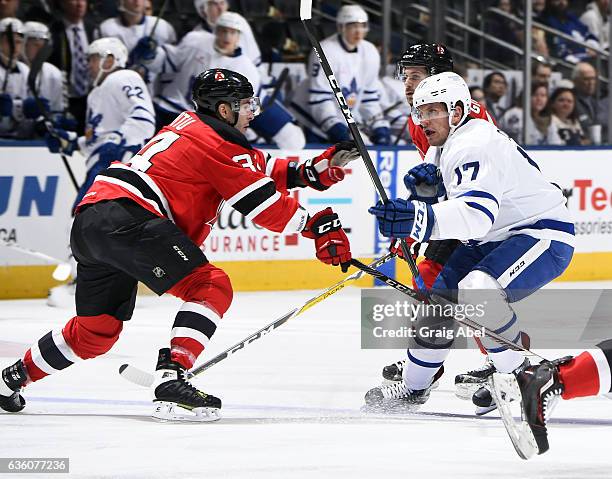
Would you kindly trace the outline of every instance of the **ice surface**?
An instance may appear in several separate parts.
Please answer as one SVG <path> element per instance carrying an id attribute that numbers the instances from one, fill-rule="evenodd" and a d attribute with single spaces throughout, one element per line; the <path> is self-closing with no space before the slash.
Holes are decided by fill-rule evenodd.
<path id="1" fill-rule="evenodd" d="M 0 457 L 70 457 L 71 474 L 48 477 L 137 478 L 400 478 L 608 478 L 612 477 L 612 400 L 593 398 L 562 402 L 555 411 L 550 433 L 551 452 L 526 462 L 517 457 L 496 413 L 486 418 L 473 417 L 471 403 L 453 396 L 454 375 L 481 364 L 482 356 L 476 351 L 453 351 L 446 364 L 446 373 L 423 410 L 430 415 L 398 416 L 369 416 L 359 413 L 365 391 L 379 383 L 381 366 L 402 358 L 402 351 L 365 351 L 360 349 L 359 289 L 346 288 L 195 379 L 199 388 L 223 398 L 223 417 L 220 422 L 204 424 L 162 424 L 151 419 L 148 391 L 125 381 L 116 372 L 124 361 L 143 368 L 153 368 L 158 348 L 166 346 L 170 326 L 180 302 L 172 298 L 139 297 L 136 311 L 112 352 L 101 358 L 85 361 L 25 389 L 28 405 L 21 414 L 0 414 Z M 239 293 L 204 356 L 209 358 L 313 296 L 313 292 L 295 292 Z M 0 363 L 3 367 L 18 358 L 32 342 L 52 328 L 62 326 L 73 313 L 69 310 L 47 308 L 42 300 L 0 301 Z M 542 351 L 546 357 L 556 357 L 568 351 Z"/>

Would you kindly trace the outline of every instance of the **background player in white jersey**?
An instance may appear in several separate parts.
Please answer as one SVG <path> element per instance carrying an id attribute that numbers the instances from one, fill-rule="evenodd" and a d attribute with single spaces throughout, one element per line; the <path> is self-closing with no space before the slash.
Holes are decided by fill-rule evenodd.
<path id="1" fill-rule="evenodd" d="M 148 46 L 149 42 L 154 45 L 173 44 L 177 43 L 177 36 L 173 26 L 164 19 L 145 15 L 145 0 L 119 0 L 119 16 L 104 20 L 99 26 L 99 37 L 114 37 L 120 39 L 129 51 L 128 64 L 142 75 L 148 85 L 150 92 L 154 92 L 155 86 L 155 76 L 148 73 L 146 66 L 146 62 L 151 59 L 147 57 Z"/>
<path id="2" fill-rule="evenodd" d="M 368 15 L 362 7 L 355 5 L 345 5 L 340 9 L 336 18 L 338 33 L 321 41 L 321 45 L 355 119 L 364 125 L 366 133 L 374 144 L 388 145 L 391 140 L 389 123 L 384 117 L 380 101 L 378 73 L 380 69 L 380 54 L 374 45 L 365 39 L 368 29 Z M 323 138 L 333 142 L 350 139 L 350 134 L 342 113 L 335 100 L 327 79 L 316 56 L 313 52 L 309 57 L 308 71 L 309 77 L 299 85 L 291 104 L 298 118 L 315 135 L 314 140 Z"/>
<path id="3" fill-rule="evenodd" d="M 54 65 L 48 62 L 44 62 L 36 79 L 36 87 L 38 95 L 43 103 L 48 102 L 48 108 L 51 118 L 57 118 L 62 115 L 67 106 L 67 98 L 64 94 L 63 79 L 62 72 Z M 46 43 L 50 41 L 50 33 L 48 27 L 44 24 L 39 22 L 29 21 L 24 24 L 24 37 L 25 41 L 24 50 L 24 56 L 30 65 L 40 50 Z"/>
<path id="4" fill-rule="evenodd" d="M 24 40 L 23 35 L 24 31 L 22 22 L 16 18 L 7 17 L 0 20 L 0 136 L 9 137 L 27 137 L 31 132 L 31 122 L 24 123 L 24 118 L 31 119 L 38 117 L 40 113 L 33 98 L 28 98 L 27 83 L 29 68 L 26 64 L 18 60 L 22 53 Z"/>
<path id="5" fill-rule="evenodd" d="M 270 78 L 262 78 L 260 72 L 252 61 L 242 53 L 239 43 L 243 22 L 239 15 L 233 12 L 225 12 L 217 19 L 212 42 L 205 32 L 191 32 L 192 40 L 175 47 L 169 46 L 158 48 L 155 60 L 149 67 L 154 71 L 161 71 L 160 81 L 161 91 L 155 99 L 159 127 L 170 123 L 180 112 L 190 109 L 192 84 L 197 75 L 205 68 L 223 68 L 238 72 L 249 79 L 257 95 L 263 98 L 263 112 L 251 122 L 251 128 L 258 134 L 277 144 L 280 148 L 294 150 L 302 149 L 306 143 L 302 130 L 293 123 L 293 117 L 279 101 L 269 102 L 262 90 L 270 85 Z M 200 37 L 198 42 L 196 36 Z"/>
<path id="6" fill-rule="evenodd" d="M 193 31 L 204 31 L 211 32 L 213 31 L 219 17 L 229 9 L 229 5 L 227 0 L 194 0 L 194 6 L 200 17 L 201 21 L 194 27 Z M 244 17 L 236 13 L 242 24 L 240 29 L 242 33 L 239 41 L 239 45 L 245 55 L 252 60 L 255 65 L 259 66 L 261 62 L 261 51 L 256 41 L 251 27 Z M 183 38 L 182 43 L 189 42 L 192 38 L 189 33 Z"/>
<path id="7" fill-rule="evenodd" d="M 535 163 L 515 142 L 489 122 L 468 117 L 471 99 L 468 87 L 460 76 L 449 71 L 424 79 L 415 90 L 413 100 L 413 117 L 423 130 L 431 146 L 425 158 L 432 174 L 417 181 L 407 200 L 397 198 L 369 209 L 377 218 L 381 233 L 387 237 L 410 237 L 419 242 L 455 238 L 464 242 L 452 254 L 434 283 L 431 294 L 439 298 L 451 296 L 460 305 L 486 305 L 484 313 L 477 321 L 516 344 L 519 340 L 519 325 L 510 303 L 523 299 L 561 274 L 568 266 L 573 253 L 574 229 L 560 189 L 546 181 Z M 410 344 L 402 382 L 370 390 L 366 396 L 366 403 L 378 407 L 422 404 L 428 399 L 432 383 L 447 358 L 453 339 L 417 336 Z M 497 370 L 503 374 L 529 366 L 521 353 L 498 344 L 487 337 L 482 342 Z M 415 330 L 421 331 L 420 324 L 431 328 L 437 322 L 435 331 L 453 327 L 452 320 L 425 314 L 420 317 Z"/>

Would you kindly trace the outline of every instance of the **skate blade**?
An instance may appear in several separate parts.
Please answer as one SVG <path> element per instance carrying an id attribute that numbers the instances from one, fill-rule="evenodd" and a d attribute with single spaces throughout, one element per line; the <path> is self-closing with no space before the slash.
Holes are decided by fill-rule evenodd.
<path id="1" fill-rule="evenodd" d="M 417 413 L 422 405 L 423 404 L 400 402 L 394 402 L 385 402 L 381 404 L 366 404 L 361 407 L 360 412 L 367 414 L 399 415 L 401 415 Z"/>
<path id="2" fill-rule="evenodd" d="M 163 401 L 155 402 L 155 408 L 152 414 L 152 417 L 161 421 L 168 422 L 213 422 L 221 419 L 220 409 L 216 408 L 208 408 L 202 407 L 189 410 L 182 407 L 175 403 Z"/>
<path id="3" fill-rule="evenodd" d="M 484 385 L 487 383 L 485 381 L 478 383 L 455 383 L 455 394 L 459 399 L 466 400 L 471 400 L 474 393 Z"/>
<path id="4" fill-rule="evenodd" d="M 530 427 L 523 417 L 522 410 L 522 396 L 516 378 L 513 374 L 495 373 L 490 377 L 489 383 L 507 433 L 519 457 L 526 460 L 538 453 L 538 449 L 537 444 Z M 520 421 L 516 421 L 513 416 L 511 405 L 512 401 L 516 405 L 520 405 L 521 411 L 521 417 Z"/>
<path id="5" fill-rule="evenodd" d="M 478 416 L 482 416 L 487 414 L 497 409 L 497 404 L 486 407 L 483 407 L 477 406 L 475 410 L 475 414 Z"/>

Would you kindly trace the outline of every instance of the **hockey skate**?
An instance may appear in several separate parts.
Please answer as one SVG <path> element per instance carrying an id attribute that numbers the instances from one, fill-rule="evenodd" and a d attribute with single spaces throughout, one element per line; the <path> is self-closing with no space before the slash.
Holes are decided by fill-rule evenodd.
<path id="1" fill-rule="evenodd" d="M 437 383 L 439 378 L 443 375 L 443 365 L 436 373 L 429 387 L 419 390 L 409 389 L 403 380 L 394 382 L 370 389 L 365 396 L 365 403 L 364 412 L 379 413 L 416 412 L 429 398 L 431 391 Z"/>
<path id="2" fill-rule="evenodd" d="M 493 396 L 488 388 L 488 385 L 484 385 L 479 388 L 472 396 L 472 401 L 476 408 L 475 413 L 478 417 L 486 414 L 497 409 L 497 405 Z"/>
<path id="3" fill-rule="evenodd" d="M 27 374 L 22 359 L 2 371 L 0 382 L 0 408 L 8 412 L 18 412 L 24 409 L 25 405 L 25 400 L 20 393 L 22 387 L 27 383 Z"/>
<path id="4" fill-rule="evenodd" d="M 480 367 L 463 374 L 456 375 L 455 380 L 455 393 L 458 398 L 467 400 L 471 399 L 474 400 L 473 396 L 479 391 L 482 386 L 486 384 L 488 377 L 496 371 L 492 362 L 487 355 L 485 363 Z"/>
<path id="5" fill-rule="evenodd" d="M 167 421 L 212 422 L 220 419 L 221 400 L 213 396 L 200 391 L 186 379 L 186 370 L 178 363 L 171 360 L 169 348 L 162 348 L 159 353 L 154 382 L 150 388 L 155 406 L 152 416 L 157 419 Z"/>
<path id="6" fill-rule="evenodd" d="M 402 381 L 402 377 L 403 371 L 406 361 L 405 359 L 396 362 L 390 365 L 385 366 L 382 371 L 382 376 L 386 382 L 393 382 Z"/>
<path id="7" fill-rule="evenodd" d="M 549 448 L 546 423 L 556 403 L 563 391 L 563 384 L 559 381 L 558 366 L 570 360 L 570 356 L 552 362 L 544 361 L 538 365 L 522 368 L 510 374 L 494 373 L 491 377 L 490 382 L 504 425 L 516 451 L 522 459 L 528 459 L 534 455 L 545 453 Z M 520 421 L 516 422 L 513 417 L 511 406 L 512 401 L 520 406 Z"/>

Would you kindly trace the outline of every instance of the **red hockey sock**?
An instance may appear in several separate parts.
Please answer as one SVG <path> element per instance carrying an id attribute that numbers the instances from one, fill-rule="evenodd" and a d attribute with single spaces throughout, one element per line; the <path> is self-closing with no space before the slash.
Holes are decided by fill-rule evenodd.
<path id="1" fill-rule="evenodd" d="M 603 362 L 598 360 L 597 355 L 602 351 L 597 349 L 592 352 L 584 352 L 566 364 L 559 366 L 559 373 L 560 379 L 564 386 L 563 399 L 569 399 L 596 395 L 607 390 L 601 390 L 610 387 L 610 375 L 609 366 L 605 372 L 607 364 L 604 357 Z"/>

